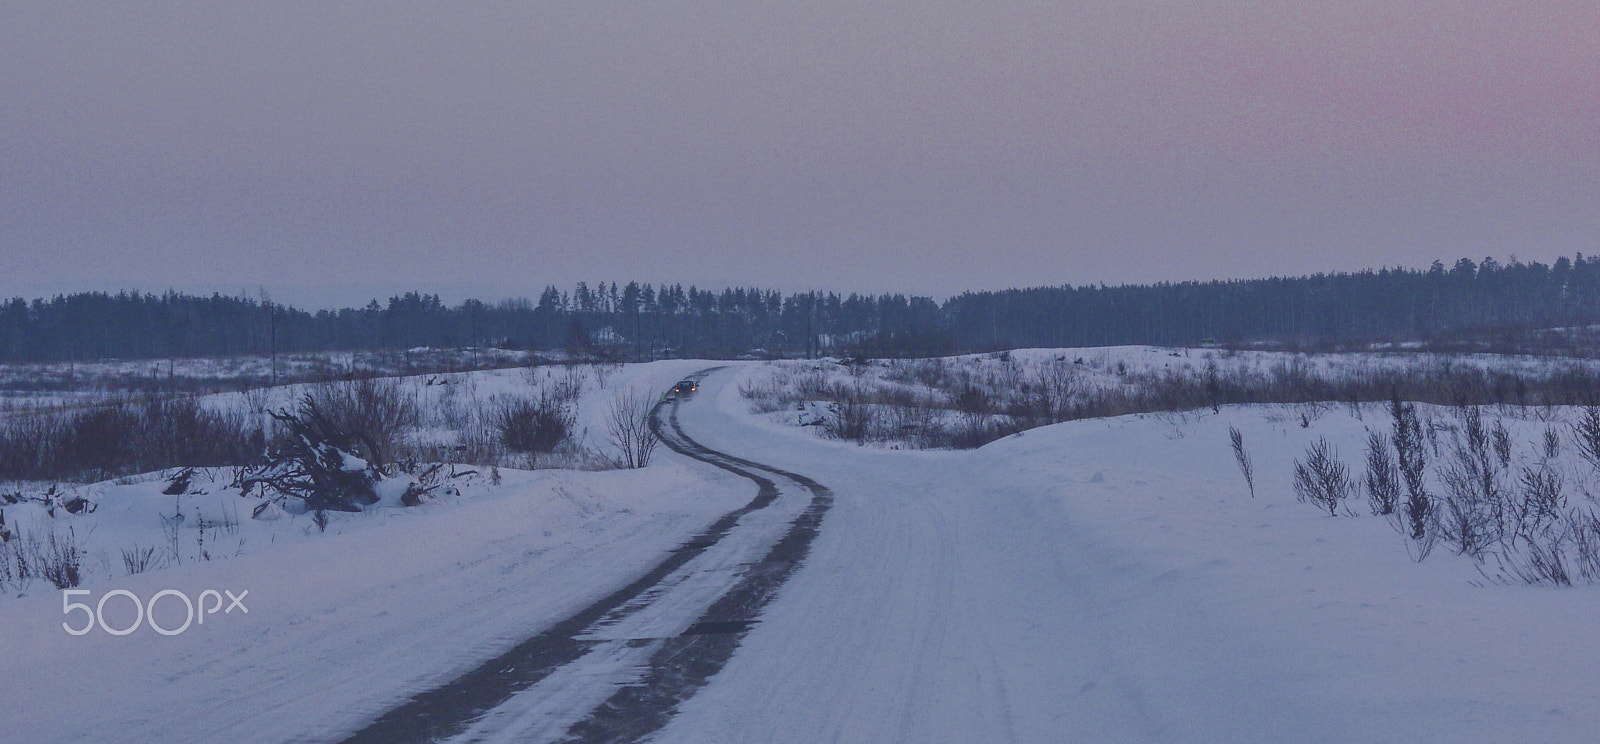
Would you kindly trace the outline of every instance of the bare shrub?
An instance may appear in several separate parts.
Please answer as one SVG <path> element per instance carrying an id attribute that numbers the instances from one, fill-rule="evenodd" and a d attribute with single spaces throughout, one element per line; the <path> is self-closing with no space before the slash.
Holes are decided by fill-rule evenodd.
<path id="1" fill-rule="evenodd" d="M 246 408 L 249 413 L 264 415 L 268 409 L 271 398 L 271 387 L 255 385 L 257 386 L 247 386 L 242 393 Z"/>
<path id="2" fill-rule="evenodd" d="M 243 413 L 235 410 L 219 411 L 208 409 L 192 398 L 178 398 L 163 400 L 150 400 L 144 405 L 139 442 L 141 454 L 135 470 L 148 470 L 181 465 L 191 467 L 218 467 L 243 463 L 264 447 L 264 436 L 259 428 L 252 426 Z"/>
<path id="3" fill-rule="evenodd" d="M 1491 432 L 1494 451 L 1498 460 L 1500 470 L 1509 469 L 1512 457 L 1512 447 L 1508 430 L 1505 427 L 1503 421 L 1496 421 L 1495 425 Z"/>
<path id="4" fill-rule="evenodd" d="M 576 445 L 569 440 L 558 446 L 554 452 L 538 456 L 534 463 L 534 467 L 587 471 L 601 471 L 614 470 L 624 466 L 619 461 L 595 449 Z"/>
<path id="5" fill-rule="evenodd" d="M 656 398 L 647 390 L 636 391 L 629 389 L 615 395 L 609 404 L 606 420 L 606 427 L 609 440 L 618 454 L 618 462 L 626 468 L 642 468 L 647 466 L 659 439 L 650 424 L 650 418 Z"/>
<path id="6" fill-rule="evenodd" d="M 305 396 L 300 411 L 301 415 L 314 414 L 315 419 L 347 439 L 349 450 L 380 466 L 397 458 L 403 431 L 418 425 L 419 413 L 415 398 L 407 394 L 396 378 L 366 378 L 357 380 L 321 383 L 312 387 Z"/>
<path id="7" fill-rule="evenodd" d="M 1573 573 L 1567 557 L 1558 540 L 1546 543 L 1530 543 L 1520 552 L 1502 554 L 1497 558 L 1502 571 L 1524 583 L 1536 585 L 1548 584 L 1559 586 L 1572 586 Z"/>
<path id="8" fill-rule="evenodd" d="M 1424 481 L 1427 454 L 1423 444 L 1421 428 L 1417 418 L 1414 404 L 1406 404 L 1396 398 L 1391 401 L 1391 414 L 1395 423 L 1392 438 L 1395 448 L 1397 465 L 1407 490 L 1407 500 L 1405 506 L 1405 526 L 1412 539 L 1430 544 L 1429 528 L 1434 519 L 1433 497 L 1426 491 Z M 1425 549 L 1419 557 L 1427 555 Z"/>
<path id="9" fill-rule="evenodd" d="M 121 549 L 122 559 L 128 575 L 136 575 L 151 569 L 159 567 L 158 550 L 156 546 L 142 547 L 136 544 L 132 549 Z"/>
<path id="10" fill-rule="evenodd" d="M 1583 407 L 1580 419 L 1571 426 L 1571 433 L 1573 442 L 1579 454 L 1596 472 L 1600 474 L 1600 405 L 1589 404 Z"/>
<path id="11" fill-rule="evenodd" d="M 1049 423 L 1054 423 L 1069 420 L 1073 399 L 1079 395 L 1083 386 L 1079 369 L 1076 365 L 1069 363 L 1064 360 L 1050 360 L 1035 370 L 1033 382 L 1037 390 L 1038 407 Z"/>
<path id="12" fill-rule="evenodd" d="M 958 449 L 975 449 L 1004 436 L 1001 428 L 987 419 L 964 418 L 958 422 L 945 433 L 944 441 L 951 447 Z"/>
<path id="13" fill-rule="evenodd" d="M 1518 535 L 1529 540 L 1537 539 L 1564 516 L 1566 500 L 1563 490 L 1564 480 L 1560 472 L 1546 464 L 1524 467 L 1520 480 L 1520 503 L 1516 504 L 1515 528 Z"/>
<path id="14" fill-rule="evenodd" d="M 796 377 L 794 383 L 797 392 L 801 399 L 807 399 L 818 400 L 826 398 L 830 392 L 830 386 L 825 372 L 820 369 L 813 369 Z"/>
<path id="15" fill-rule="evenodd" d="M 365 435 L 343 428 L 344 424 L 322 410 L 317 397 L 308 394 L 302 400 L 297 414 L 278 412 L 271 414 L 286 430 L 259 464 L 240 469 L 235 484 L 245 496 L 257 488 L 264 501 L 253 510 L 252 516 L 258 516 L 271 504 L 288 502 L 299 511 L 311 511 L 320 530 L 327 525 L 326 511 L 354 512 L 377 501 L 374 466 L 353 455 Z"/>
<path id="16" fill-rule="evenodd" d="M 90 480 L 101 480 L 117 474 L 121 466 L 132 461 L 139 453 L 135 448 L 140 437 L 142 421 L 124 405 L 115 405 L 84 412 L 70 419 L 58 448 L 62 476 L 67 476 L 70 469 L 72 475 L 87 475 Z"/>
<path id="17" fill-rule="evenodd" d="M 1447 468 L 1444 476 L 1447 490 L 1438 519 L 1441 538 L 1454 545 L 1456 553 L 1480 559 L 1484 551 L 1498 538 L 1497 525 L 1490 508 L 1474 498 L 1470 484 L 1463 484 L 1455 469 Z"/>
<path id="18" fill-rule="evenodd" d="M 1255 497 L 1253 482 L 1253 464 L 1250 457 L 1245 448 L 1242 434 L 1236 427 L 1230 426 L 1229 431 L 1230 441 L 1236 462 L 1245 479 L 1251 498 Z"/>
<path id="19" fill-rule="evenodd" d="M 1456 439 L 1453 455 L 1443 470 L 1442 479 L 1446 489 L 1444 508 L 1439 515 L 1441 537 L 1454 545 L 1457 553 L 1481 558 L 1484 551 L 1505 536 L 1505 499 L 1499 462 L 1492 450 L 1491 436 L 1484 427 L 1479 409 L 1475 405 L 1461 408 L 1462 435 Z"/>
<path id="20" fill-rule="evenodd" d="M 431 413 L 435 414 L 438 420 L 444 427 L 459 431 L 467 429 L 471 426 L 473 417 L 476 412 L 475 398 L 471 401 L 463 400 L 463 396 L 460 392 L 461 384 L 444 384 Z"/>
<path id="21" fill-rule="evenodd" d="M 1600 583 L 1600 517 L 1591 512 L 1587 513 L 1572 511 L 1565 521 L 1570 527 L 1569 537 L 1573 543 L 1579 575 L 1588 583 Z"/>
<path id="22" fill-rule="evenodd" d="M 915 405 L 899 406 L 890 408 L 887 416 L 888 422 L 897 438 L 919 448 L 932 448 L 942 433 L 942 429 L 935 415 L 935 410 L 926 400 Z"/>
<path id="23" fill-rule="evenodd" d="M 521 453 L 550 453 L 570 435 L 576 418 L 567 406 L 559 402 L 547 392 L 542 392 L 537 399 L 518 399 L 502 402 L 493 415 L 493 424 L 501 442 L 509 451 Z"/>
<path id="24" fill-rule="evenodd" d="M 550 391 L 554 399 L 564 404 L 576 402 L 582 394 L 587 378 L 587 368 L 576 364 L 569 364 L 562 367 L 562 374 L 554 379 Z"/>
<path id="25" fill-rule="evenodd" d="M 1365 488 L 1373 515 L 1387 516 L 1395 513 L 1400 497 L 1400 476 L 1389 449 L 1388 441 L 1380 432 L 1369 432 L 1366 463 Z"/>
<path id="26" fill-rule="evenodd" d="M 770 377 L 741 382 L 739 386 L 739 395 L 749 403 L 750 412 L 759 414 L 772 413 L 792 408 L 794 400 L 786 400 L 785 392 L 793 387 L 783 384 L 778 378 L 778 374 Z M 787 371 L 779 374 L 787 375 Z"/>
<path id="27" fill-rule="evenodd" d="M 63 436 L 64 416 L 36 413 L 31 415 L 11 417 L 0 428 L 0 478 L 23 480 L 40 480 L 50 478 L 63 468 L 60 449 Z"/>
<path id="28" fill-rule="evenodd" d="M 211 411 L 191 398 L 150 398 L 141 403 L 119 398 L 82 411 L 57 410 L 10 418 L 0 428 L 0 478 L 27 480 L 100 480 L 122 475 L 183 465 L 218 466 L 242 463 L 263 444 L 258 428 L 250 427 L 241 413 Z"/>
<path id="29" fill-rule="evenodd" d="M 961 416 L 964 431 L 974 432 L 985 429 L 994 410 L 994 401 L 987 391 L 974 385 L 969 384 L 964 386 L 952 396 L 952 406 Z"/>
<path id="30" fill-rule="evenodd" d="M 853 383 L 849 385 L 837 384 L 831 387 L 829 393 L 830 402 L 829 407 L 830 414 L 824 425 L 824 429 L 831 437 L 852 441 L 861 442 L 868 441 L 877 419 L 876 411 L 865 399 L 858 384 Z"/>
<path id="31" fill-rule="evenodd" d="M 610 378 L 623 368 L 621 362 L 598 362 L 592 367 L 598 388 L 605 389 Z"/>
<path id="32" fill-rule="evenodd" d="M 13 557 L 12 540 L 0 541 L 0 591 L 5 590 L 6 585 L 18 579 Z"/>
<path id="33" fill-rule="evenodd" d="M 34 530 L 22 547 L 29 552 L 29 564 L 33 575 L 48 580 L 56 589 L 65 589 L 78 586 L 82 579 L 82 559 L 85 553 L 73 528 L 68 527 L 64 537 L 57 529 Z"/>
<path id="34" fill-rule="evenodd" d="M 1305 462 L 1295 461 L 1294 489 L 1299 500 L 1326 509 L 1330 516 L 1336 516 L 1339 506 L 1351 491 L 1352 485 L 1345 465 L 1339 461 L 1336 451 L 1326 439 L 1319 438 L 1308 451 Z"/>

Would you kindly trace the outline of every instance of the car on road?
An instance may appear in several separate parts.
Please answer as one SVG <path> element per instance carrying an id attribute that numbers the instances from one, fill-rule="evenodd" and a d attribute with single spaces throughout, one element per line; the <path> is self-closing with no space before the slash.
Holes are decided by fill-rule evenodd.
<path id="1" fill-rule="evenodd" d="M 679 382 L 667 392 L 664 398 L 668 400 L 686 399 L 690 397 L 697 391 L 698 387 L 697 381 L 686 379 Z"/>

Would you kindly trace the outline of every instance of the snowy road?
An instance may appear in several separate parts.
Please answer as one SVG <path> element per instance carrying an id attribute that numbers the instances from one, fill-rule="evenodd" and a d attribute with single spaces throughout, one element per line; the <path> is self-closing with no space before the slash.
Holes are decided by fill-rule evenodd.
<path id="1" fill-rule="evenodd" d="M 637 741 L 657 730 L 725 664 L 766 605 L 803 560 L 832 499 L 831 492 L 813 480 L 705 448 L 684 432 L 676 419 L 681 400 L 659 403 L 651 413 L 651 427 L 672 451 L 750 480 L 758 487 L 756 497 L 683 544 L 641 578 L 446 685 L 419 694 L 347 739 L 346 744 L 418 742 Z"/>
<path id="2" fill-rule="evenodd" d="M 764 427 L 741 411 L 736 382 L 748 369 L 710 373 L 698 398 L 667 409 L 662 433 L 674 451 L 758 482 L 758 498 L 694 539 L 649 575 L 453 684 L 418 697 L 350 740 L 494 742 L 940 742 L 1344 741 L 1338 720 L 1281 688 L 1262 668 L 1264 650 L 1233 629 L 1190 611 L 1182 581 L 1163 579 L 1078 530 L 1051 490 L 1017 477 L 1015 460 L 989 461 L 963 454 L 870 451 L 809 438 L 806 432 Z M 496 680 L 487 706 L 481 678 Z M 825 478 L 837 495 L 799 472 Z"/>
<path id="3" fill-rule="evenodd" d="M 750 418 L 738 415 L 732 373 L 711 376 L 705 394 L 722 396 L 722 405 L 687 408 L 683 420 L 707 445 L 797 471 L 825 475 L 837 498 L 809 559 L 717 679 L 689 702 L 656 740 L 663 742 L 954 742 L 1343 741 L 1338 725 L 1319 706 L 1291 697 L 1260 672 L 1264 649 L 1190 611 L 1181 580 L 1162 581 L 1121 551 L 1084 533 L 1061 507 L 1060 490 L 1024 477 L 1028 463 L 947 453 L 877 451 L 807 438 L 790 430 L 753 431 Z"/>
<path id="4" fill-rule="evenodd" d="M 1023 433 L 970 452 L 912 452 L 856 447 L 746 414 L 736 388 L 760 369 L 712 374 L 705 388 L 718 405 L 686 407 L 681 420 L 705 445 L 827 480 L 836 497 L 809 558 L 749 633 L 732 661 L 653 739 L 658 744 L 1068 742 L 1593 742 L 1600 715 L 1588 633 L 1600 594 L 1485 585 L 1468 561 L 1411 562 L 1381 519 L 1330 518 L 1294 501 L 1286 467 L 1312 437 L 1349 427 L 1345 442 L 1363 435 L 1361 420 L 1329 421 L 1317 432 L 1245 408 L 1218 416 L 1133 417 L 1079 422 Z M 1227 425 L 1243 424 L 1274 465 L 1259 483 L 1261 499 L 1246 496 L 1227 450 Z"/>
<path id="5" fill-rule="evenodd" d="M 733 468 L 776 482 L 781 496 L 740 522 L 753 531 L 733 534 L 667 581 L 653 604 L 582 635 L 590 655 L 514 697 L 469 728 L 459 741 L 647 741 L 674 744 L 860 742 L 1340 742 L 1473 740 L 1470 722 L 1408 717 L 1417 704 L 1474 711 L 1460 689 L 1398 663 L 1418 641 L 1404 633 L 1382 640 L 1394 612 L 1406 585 L 1363 579 L 1383 572 L 1374 565 L 1346 574 L 1305 573 L 1308 553 L 1267 543 L 1204 544 L 1194 535 L 1239 525 L 1216 523 L 1206 504 L 1221 503 L 1234 521 L 1260 507 L 1185 481 L 1213 461 L 1207 450 L 1175 445 L 1161 428 L 1142 424 L 1114 436 L 1030 434 L 972 452 L 890 452 L 828 441 L 745 414 L 737 385 L 757 369 L 744 367 L 710 373 L 696 399 L 675 408 L 674 425 L 693 438 L 677 446 Z M 769 603 L 717 620 L 750 565 L 794 565 L 759 556 L 815 501 L 798 480 L 773 473 L 806 474 L 828 483 L 832 502 L 807 556 Z M 1288 513 L 1290 533 L 1331 524 L 1299 510 Z M 1117 483 L 1123 470 L 1163 480 Z M 704 663 L 665 664 L 681 650 Z M 701 622 L 726 633 L 696 634 Z M 1431 649 L 1440 660 L 1460 649 Z"/>

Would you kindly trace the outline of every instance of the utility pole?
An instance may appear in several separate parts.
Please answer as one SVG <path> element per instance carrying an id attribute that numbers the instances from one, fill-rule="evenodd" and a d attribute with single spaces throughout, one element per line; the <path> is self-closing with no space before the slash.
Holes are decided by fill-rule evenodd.
<path id="1" fill-rule="evenodd" d="M 278 367 L 276 351 L 276 338 L 275 307 L 269 300 L 267 308 L 268 309 L 269 333 L 269 346 L 271 362 L 271 385 L 276 387 L 278 378 Z"/>
<path id="2" fill-rule="evenodd" d="M 469 330 L 471 338 L 473 361 L 473 370 L 479 369 L 478 345 L 478 334 L 477 317 L 478 303 L 474 301 L 468 305 L 469 325 Z"/>
<path id="3" fill-rule="evenodd" d="M 276 339 L 275 306 L 263 286 L 258 288 L 263 309 L 267 312 L 267 321 L 269 334 L 269 346 L 270 370 L 271 377 L 270 386 L 277 386 L 278 372 L 276 349 Z"/>
<path id="4" fill-rule="evenodd" d="M 810 290 L 807 295 L 806 320 L 806 359 L 812 359 L 816 358 L 819 346 L 815 331 L 815 314 L 816 294 L 815 290 Z"/>

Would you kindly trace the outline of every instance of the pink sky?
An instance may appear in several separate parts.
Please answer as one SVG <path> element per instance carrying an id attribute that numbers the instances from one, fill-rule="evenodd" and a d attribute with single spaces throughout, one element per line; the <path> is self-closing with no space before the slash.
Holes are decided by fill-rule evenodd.
<path id="1" fill-rule="evenodd" d="M 1592 2 L 1036 2 L 714 3 L 674 2 L 141 4 L 4 2 L 0 39 L 0 294 L 120 287 L 274 291 L 341 303 L 412 287 L 500 295 L 535 293 L 540 285 L 609 279 L 945 294 L 973 288 L 1262 276 L 1512 255 L 1534 261 L 1600 247 L 1600 6 Z"/>

